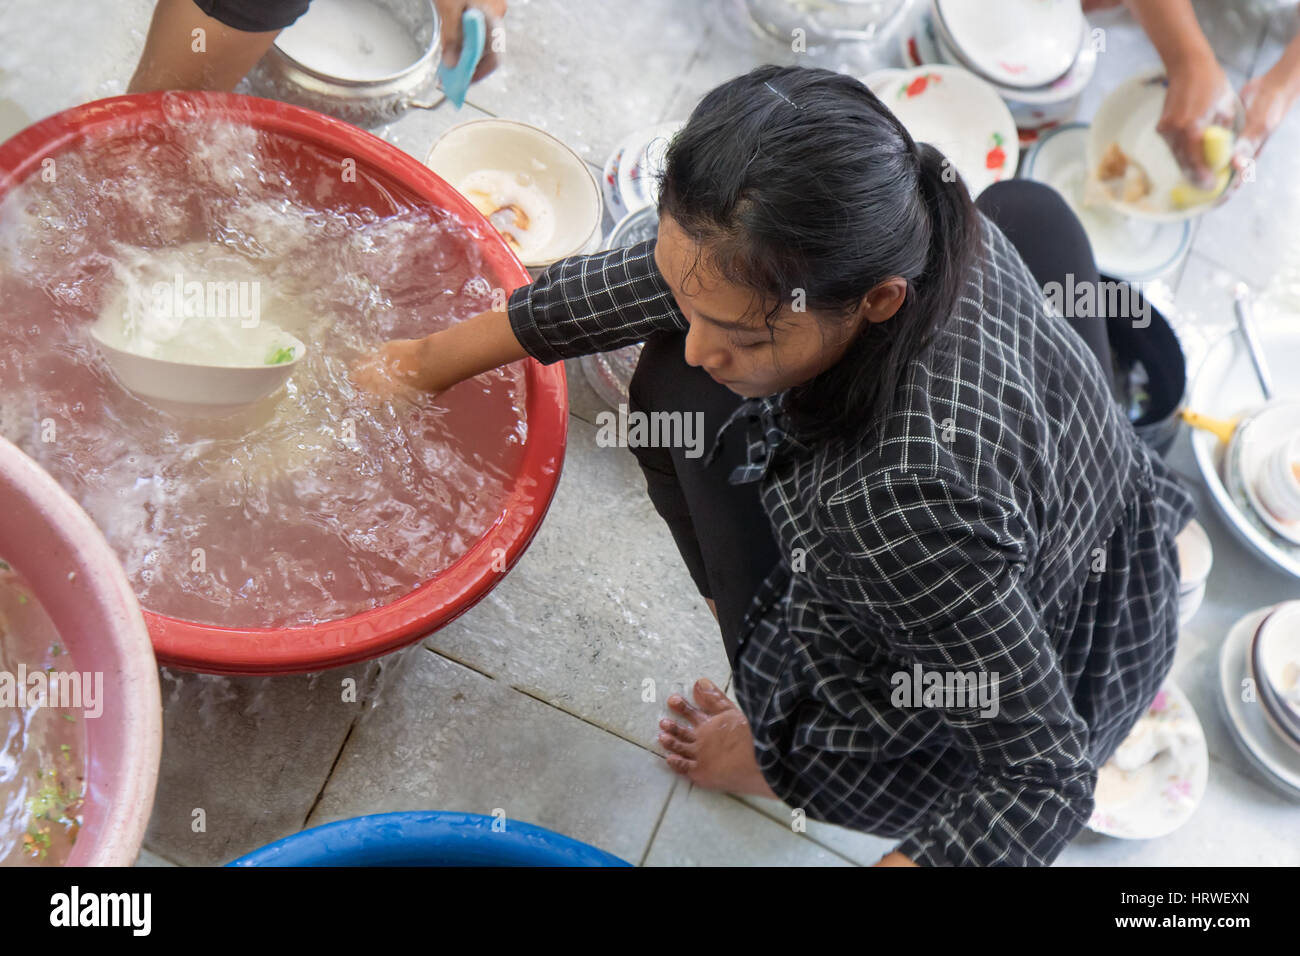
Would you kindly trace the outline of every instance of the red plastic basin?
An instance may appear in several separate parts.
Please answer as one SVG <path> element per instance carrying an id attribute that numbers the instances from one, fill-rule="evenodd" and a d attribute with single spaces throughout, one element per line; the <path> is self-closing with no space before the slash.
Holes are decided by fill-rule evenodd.
<path id="1" fill-rule="evenodd" d="M 568 412 L 566 380 L 562 362 L 544 366 L 531 359 L 525 361 L 527 435 L 518 475 L 494 523 L 468 551 L 434 578 L 392 602 L 339 621 L 280 629 L 227 628 L 184 621 L 145 611 L 145 618 L 159 663 L 207 673 L 243 675 L 310 672 L 377 657 L 411 643 L 444 626 L 482 600 L 520 558 L 540 526 L 557 486 L 565 449 Z M 373 135 L 334 118 L 275 101 L 218 93 L 151 93 L 102 100 L 76 107 L 37 123 L 0 145 L 0 196 L 42 169 L 42 161 L 94 143 L 134 135 L 128 124 L 144 123 L 163 131 L 170 128 L 165 116 L 197 107 L 215 119 L 245 124 L 309 148 L 295 153 L 295 163 L 314 155 L 335 178 L 342 159 L 356 160 L 358 191 L 349 189 L 350 202 L 373 201 L 378 209 L 387 205 L 381 190 L 406 203 L 437 206 L 482 237 L 477 241 L 490 282 L 509 291 L 530 281 L 528 273 L 500 236 L 466 199 L 419 161 Z M 493 568 L 496 549 L 503 549 L 505 572 Z"/>

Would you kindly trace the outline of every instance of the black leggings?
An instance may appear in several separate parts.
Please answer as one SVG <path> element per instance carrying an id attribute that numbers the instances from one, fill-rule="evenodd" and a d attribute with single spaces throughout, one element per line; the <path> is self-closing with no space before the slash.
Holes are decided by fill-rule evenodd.
<path id="1" fill-rule="evenodd" d="M 745 459 L 744 434 L 732 428 L 709 467 L 702 466 L 703 456 L 686 457 L 687 448 L 632 447 L 646 479 L 648 495 L 673 535 L 683 559 L 702 597 L 714 599 L 725 648 L 734 671 L 739 627 L 754 594 L 779 557 L 767 515 L 759 499 L 758 484 L 730 485 L 726 477 Z M 976 205 L 1001 228 L 1021 254 L 1040 286 L 1054 280 L 1066 284 L 1065 275 L 1073 273 L 1075 285 L 1099 279 L 1085 231 L 1063 199 L 1051 188 L 1033 181 L 1013 180 L 987 188 Z M 629 411 L 675 411 L 703 413 L 705 451 L 710 448 L 719 427 L 744 399 L 684 360 L 685 332 L 652 334 L 646 341 L 629 388 Z M 1109 382 L 1111 365 L 1104 318 L 1070 321 L 1099 359 Z"/>

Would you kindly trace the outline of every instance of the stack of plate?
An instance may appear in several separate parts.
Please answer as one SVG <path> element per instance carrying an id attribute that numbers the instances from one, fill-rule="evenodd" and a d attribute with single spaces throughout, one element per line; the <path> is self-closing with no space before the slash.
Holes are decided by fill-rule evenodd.
<path id="1" fill-rule="evenodd" d="M 605 205 L 615 223 L 643 208 L 657 205 L 659 178 L 663 170 L 667 148 L 678 131 L 685 125 L 683 121 L 673 121 L 638 130 L 629 135 L 609 157 L 604 166 L 602 181 Z"/>
<path id="2" fill-rule="evenodd" d="M 720 6 L 738 11 L 728 19 L 735 23 L 746 21 L 751 29 L 788 49 L 793 37 L 801 37 L 809 52 L 840 43 L 870 44 L 887 32 L 893 20 L 906 7 L 906 0 L 734 0 Z"/>
<path id="3" fill-rule="evenodd" d="M 585 377 L 598 396 L 613 408 L 628 403 L 628 389 L 643 347 L 641 343 L 610 351 L 582 356 L 579 361 Z M 626 215 L 614 228 L 604 246 L 608 250 L 628 247 L 657 237 L 659 220 L 657 206 L 648 205 Z"/>
<path id="4" fill-rule="evenodd" d="M 1078 0 L 1005 0 L 993 17 L 986 0 L 930 0 L 917 6 L 912 19 L 900 33 L 903 62 L 910 67 L 932 64 L 949 64 L 965 68 L 989 83 L 1007 104 L 1019 130 L 1022 144 L 1032 143 L 1041 131 L 1073 118 L 1080 96 L 1095 72 L 1098 54 Z"/>
<path id="5" fill-rule="evenodd" d="M 1300 752 L 1300 601 L 1290 601 L 1275 607 L 1258 627 L 1251 642 L 1249 668 L 1255 683 L 1260 704 L 1271 729 L 1288 745 Z"/>
<path id="6" fill-rule="evenodd" d="M 1186 625 L 1196 613 L 1204 599 L 1208 577 L 1213 563 L 1212 547 L 1208 536 L 1200 523 L 1194 520 L 1178 535 L 1177 542 L 1180 566 L 1179 618 L 1182 625 Z"/>
<path id="7" fill-rule="evenodd" d="M 1226 721 L 1238 746 L 1269 783 L 1292 798 L 1300 799 L 1300 705 L 1297 701 L 1297 686 L 1300 676 L 1300 602 L 1294 601 L 1248 613 L 1232 627 L 1222 647 L 1219 660 L 1220 696 Z"/>

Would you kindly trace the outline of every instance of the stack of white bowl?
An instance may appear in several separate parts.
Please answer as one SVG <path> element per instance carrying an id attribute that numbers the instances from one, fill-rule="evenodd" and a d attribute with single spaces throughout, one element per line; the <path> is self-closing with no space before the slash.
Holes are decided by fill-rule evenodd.
<path id="1" fill-rule="evenodd" d="M 1180 566 L 1179 619 L 1182 624 L 1187 624 L 1202 604 L 1213 560 L 1212 546 L 1204 528 L 1193 519 L 1177 537 L 1177 543 Z"/>
<path id="2" fill-rule="evenodd" d="M 928 0 L 918 5 L 917 17 L 901 35 L 904 59 L 908 66 L 945 63 L 962 67 L 990 83 L 1007 104 L 1025 143 L 1033 141 L 1037 132 L 1073 118 L 1081 94 L 1095 72 L 1097 53 L 1092 32 L 1083 16 L 1079 0 L 1003 0 L 994 11 L 986 0 Z"/>
<path id="3" fill-rule="evenodd" d="M 1258 627 L 1251 641 L 1248 665 L 1265 718 L 1276 735 L 1295 750 L 1300 753 L 1300 600 L 1280 604 L 1271 611 Z"/>

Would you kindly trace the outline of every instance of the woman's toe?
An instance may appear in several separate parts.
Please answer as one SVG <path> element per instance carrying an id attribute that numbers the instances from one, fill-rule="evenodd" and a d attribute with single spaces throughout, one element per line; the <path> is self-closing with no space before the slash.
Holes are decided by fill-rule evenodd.
<path id="1" fill-rule="evenodd" d="M 659 743 L 665 750 L 692 759 L 696 756 L 696 744 L 688 743 L 668 733 L 661 733 L 658 738 Z"/>
<path id="2" fill-rule="evenodd" d="M 713 715 L 725 710 L 733 709 L 735 705 L 711 681 L 702 678 L 694 684 L 694 694 L 696 702 L 704 713 L 708 715 Z"/>
<path id="3" fill-rule="evenodd" d="M 686 726 L 669 719 L 665 718 L 660 720 L 660 729 L 685 742 L 690 743 L 694 743 L 697 738 L 694 730 Z"/>
<path id="4" fill-rule="evenodd" d="M 692 724 L 698 724 L 705 719 L 706 715 L 690 703 L 683 695 L 673 694 L 668 698 L 667 703 L 669 709 L 686 718 Z"/>
<path id="5" fill-rule="evenodd" d="M 695 768 L 695 761 L 675 754 L 670 754 L 667 758 L 667 763 L 670 768 L 684 776 L 689 774 Z"/>

